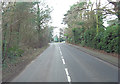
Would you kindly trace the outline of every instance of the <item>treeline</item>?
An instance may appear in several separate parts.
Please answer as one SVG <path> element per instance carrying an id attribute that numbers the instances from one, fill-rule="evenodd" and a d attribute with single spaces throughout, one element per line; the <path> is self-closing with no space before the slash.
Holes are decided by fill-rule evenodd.
<path id="1" fill-rule="evenodd" d="M 6 59 L 13 59 L 13 58 L 22 56 L 24 52 L 25 53 L 30 48 L 34 49 L 43 47 L 43 46 L 47 45 L 50 39 L 49 39 L 51 35 L 51 27 L 50 29 L 48 23 L 51 18 L 50 15 L 51 10 L 45 3 L 39 2 L 9 2 L 7 3 L 3 2 L 2 5 L 2 53 L 3 63 L 4 63 Z"/>
<path id="2" fill-rule="evenodd" d="M 120 18 L 120 9 L 118 8 L 120 4 L 120 2 L 113 2 L 115 3 L 110 2 L 110 3 L 104 6 L 101 6 L 101 2 L 100 1 L 95 4 L 89 1 L 90 2 L 80 2 L 71 6 L 70 10 L 64 15 L 66 17 L 63 20 L 66 25 L 67 23 L 68 27 L 65 31 L 66 41 L 70 43 L 79 44 L 83 46 L 87 46 L 93 48 L 103 50 L 110 53 L 120 53 L 119 50 L 119 31 L 120 26 L 119 22 Z M 104 22 L 103 20 L 109 15 L 115 15 L 118 17 L 113 20 L 109 21 L 108 22 L 109 26 L 105 27 L 103 24 Z M 114 6 L 113 10 L 111 7 L 109 10 L 108 5 L 114 5 Z M 96 8 L 93 7 L 96 5 Z"/>

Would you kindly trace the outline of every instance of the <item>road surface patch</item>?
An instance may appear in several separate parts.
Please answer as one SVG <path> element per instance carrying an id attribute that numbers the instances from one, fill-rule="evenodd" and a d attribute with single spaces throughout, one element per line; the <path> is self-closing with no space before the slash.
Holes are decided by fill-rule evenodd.
<path id="1" fill-rule="evenodd" d="M 61 56 L 61 59 L 63 59 L 63 56 Z"/>
<path id="2" fill-rule="evenodd" d="M 107 62 L 95 57 L 94 59 L 96 59 L 101 62 L 107 65 L 116 69 L 118 69 L 118 67 L 111 64 Z"/>

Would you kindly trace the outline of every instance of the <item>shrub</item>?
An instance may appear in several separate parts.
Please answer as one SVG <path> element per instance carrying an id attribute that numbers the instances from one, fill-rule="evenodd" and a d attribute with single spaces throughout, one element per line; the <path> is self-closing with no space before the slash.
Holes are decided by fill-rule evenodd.
<path id="1" fill-rule="evenodd" d="M 104 37 L 102 38 L 103 46 L 102 44 L 102 49 L 108 52 L 115 52 L 117 51 L 113 49 L 116 48 L 117 48 L 118 44 L 118 25 L 113 25 L 115 26 L 111 26 L 107 28 L 103 34 L 104 34 Z"/>
<path id="2" fill-rule="evenodd" d="M 104 37 L 103 32 L 100 32 L 94 37 L 93 42 L 93 47 L 97 49 L 102 49 L 102 47 L 101 47 L 103 44 L 101 41 L 103 37 Z"/>
<path id="3" fill-rule="evenodd" d="M 86 30 L 84 33 L 84 39 L 86 46 L 93 47 L 93 40 L 96 34 L 96 33 L 95 29 L 88 29 L 90 30 Z"/>
<path id="4" fill-rule="evenodd" d="M 81 44 L 84 48 L 85 45 L 85 43 L 84 39 L 81 43 Z"/>

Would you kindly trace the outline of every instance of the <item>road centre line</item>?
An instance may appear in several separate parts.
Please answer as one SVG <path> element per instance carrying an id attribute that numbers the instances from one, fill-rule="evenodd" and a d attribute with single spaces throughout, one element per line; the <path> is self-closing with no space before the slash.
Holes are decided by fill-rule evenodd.
<path id="1" fill-rule="evenodd" d="M 60 51 L 61 56 L 62 54 L 61 49 Z"/>
<path id="2" fill-rule="evenodd" d="M 68 82 L 71 82 L 71 80 L 70 76 L 67 76 Z"/>
<path id="3" fill-rule="evenodd" d="M 61 56 L 61 59 L 63 59 L 63 56 Z"/>
<path id="4" fill-rule="evenodd" d="M 69 75 L 68 70 L 69 69 L 65 68 L 65 72 L 67 76 L 67 79 L 70 84 L 71 81 L 71 77 Z M 62 53 L 60 47 L 58 47 L 60 52 L 62 61 L 65 66 L 65 61 L 62 55 Z"/>
<path id="5" fill-rule="evenodd" d="M 62 53 L 60 47 L 59 48 L 60 53 L 62 56 Z"/>
<path id="6" fill-rule="evenodd" d="M 62 60 L 63 64 L 65 64 L 65 60 L 63 58 Z"/>
<path id="7" fill-rule="evenodd" d="M 71 79 L 69 75 L 68 70 L 66 67 L 65 70 L 67 76 L 68 82 L 71 82 Z"/>
<path id="8" fill-rule="evenodd" d="M 66 75 L 69 76 L 68 70 L 69 69 L 65 68 Z"/>

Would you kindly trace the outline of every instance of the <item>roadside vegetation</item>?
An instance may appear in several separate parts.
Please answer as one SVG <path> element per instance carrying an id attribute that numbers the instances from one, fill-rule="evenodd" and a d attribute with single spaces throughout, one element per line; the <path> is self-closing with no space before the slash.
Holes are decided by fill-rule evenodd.
<path id="1" fill-rule="evenodd" d="M 109 53 L 120 53 L 119 50 L 119 31 L 120 23 L 119 25 L 120 17 L 120 2 L 110 2 L 103 6 L 100 1 L 100 0 L 96 3 L 93 3 L 89 1 L 90 2 L 79 2 L 75 4 L 72 6 L 71 7 L 64 16 L 65 16 L 63 20 L 65 24 L 69 25 L 67 26 L 69 27 L 65 29 L 65 33 L 66 41 L 69 43 L 78 44 L 96 49 L 103 50 Z M 113 19 L 108 21 L 109 26 L 105 27 L 103 24 L 105 19 L 109 16 L 109 18 L 113 15 L 117 17 Z M 113 8 L 110 8 L 112 7 L 113 5 Z M 110 5 L 111 7 L 109 8 Z"/>
<path id="2" fill-rule="evenodd" d="M 48 43 L 52 37 L 52 32 L 53 28 L 48 25 L 49 22 L 51 18 L 50 15 L 51 9 L 45 3 L 41 2 L 3 2 L 2 5 L 2 59 L 3 69 L 3 73 L 6 72 L 6 68 L 8 72 L 11 72 L 13 68 L 11 68 L 11 67 L 19 65 L 18 63 L 31 59 L 31 55 L 35 56 L 39 54 L 48 46 Z M 32 55 L 36 53 L 39 53 L 35 55 Z M 22 59 L 23 60 L 18 60 L 18 59 Z M 5 74 L 2 75 L 5 76 Z M 34 58 L 33 56 L 32 58 Z M 23 59 L 24 58 L 26 59 Z"/>

